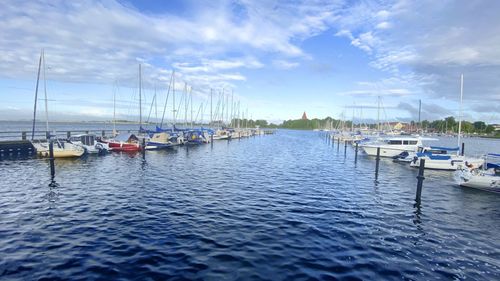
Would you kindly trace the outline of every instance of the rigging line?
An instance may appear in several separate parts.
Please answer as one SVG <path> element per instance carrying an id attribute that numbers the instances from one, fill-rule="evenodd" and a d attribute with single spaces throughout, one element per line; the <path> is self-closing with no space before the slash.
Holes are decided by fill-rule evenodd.
<path id="1" fill-rule="evenodd" d="M 161 129 L 162 127 L 167 107 L 168 100 L 170 93 L 172 81 L 173 77 L 173 75 L 172 73 L 168 87 L 167 94 L 164 106 L 164 108 L 161 120 L 160 127 Z M 174 106 L 175 108 L 175 105 Z"/>

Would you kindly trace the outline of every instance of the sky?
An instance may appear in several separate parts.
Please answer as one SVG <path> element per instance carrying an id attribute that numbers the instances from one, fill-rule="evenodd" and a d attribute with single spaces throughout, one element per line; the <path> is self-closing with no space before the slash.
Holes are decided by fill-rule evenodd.
<path id="1" fill-rule="evenodd" d="M 146 0 L 16 1 L 0 0 L 0 120 L 32 120 L 39 57 L 43 48 L 45 60 L 39 89 L 37 119 L 45 119 L 44 94 L 48 96 L 49 120 L 111 120 L 114 109 L 119 119 L 137 120 L 139 113 L 139 63 L 142 69 L 142 120 L 161 118 L 169 87 L 170 91 L 165 118 L 172 120 L 172 92 L 175 87 L 178 118 L 184 118 L 184 105 L 179 104 L 185 85 L 192 95 L 193 115 L 205 120 L 210 120 L 210 97 L 212 92 L 213 113 L 222 94 L 230 104 L 239 104 L 239 115 L 276 122 L 300 118 L 305 110 L 309 118 L 333 117 L 360 120 L 376 120 L 379 96 L 382 105 L 381 118 L 391 121 L 405 121 L 418 119 L 418 102 L 422 100 L 422 119 L 430 120 L 459 115 L 460 75 L 464 75 L 463 100 L 463 117 L 469 121 L 482 120 L 488 123 L 500 123 L 500 30 L 500 1 L 427 1 L 387 0 L 373 1 L 313 0 L 295 1 L 247 0 L 179 0 L 162 1 Z M 175 86 L 169 82 L 175 70 Z"/>

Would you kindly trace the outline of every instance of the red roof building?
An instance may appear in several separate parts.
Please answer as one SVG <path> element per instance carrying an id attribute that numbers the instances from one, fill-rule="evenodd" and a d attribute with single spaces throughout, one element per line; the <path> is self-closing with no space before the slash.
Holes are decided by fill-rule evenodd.
<path id="1" fill-rule="evenodd" d="M 308 120 L 305 110 L 304 112 L 301 119 L 304 120 Z"/>

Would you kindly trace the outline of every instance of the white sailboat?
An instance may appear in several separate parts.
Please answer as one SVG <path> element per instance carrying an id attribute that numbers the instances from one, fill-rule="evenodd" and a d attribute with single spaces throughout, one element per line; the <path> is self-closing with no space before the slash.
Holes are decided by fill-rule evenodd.
<path id="1" fill-rule="evenodd" d="M 36 121 L 36 108 L 38 96 L 38 89 L 41 70 L 43 66 L 44 93 L 45 95 L 45 104 L 46 126 L 46 132 L 49 132 L 48 109 L 48 103 L 46 87 L 45 62 L 44 51 L 43 48 L 40 55 L 39 63 L 35 95 L 35 100 L 33 120 L 32 137 L 31 141 L 36 150 L 38 155 L 42 157 L 49 157 L 49 143 L 53 141 L 54 144 L 53 149 L 53 156 L 56 158 L 64 158 L 79 157 L 85 153 L 85 151 L 83 147 L 75 145 L 71 143 L 62 141 L 63 140 L 51 140 L 51 136 L 49 134 L 47 137 L 47 142 L 35 141 L 34 136 Z"/>
<path id="2" fill-rule="evenodd" d="M 489 191 L 496 192 L 500 193 L 500 154 L 487 154 L 485 158 L 485 162 L 481 169 L 473 169 L 466 167 L 456 172 L 456 175 L 458 179 L 458 184 L 461 186 L 474 188 Z M 495 163 L 493 159 L 496 159 Z"/>
<path id="3" fill-rule="evenodd" d="M 442 154 L 433 154 L 431 150 L 431 152 L 420 152 L 416 154 L 417 158 L 409 164 L 412 167 L 419 167 L 421 160 L 425 159 L 424 168 L 428 169 L 445 170 L 456 170 L 461 169 L 466 166 L 469 167 L 474 167 L 476 168 L 483 164 L 484 160 L 477 158 L 466 157 L 460 154 L 459 148 L 461 140 L 462 107 L 463 101 L 463 74 L 461 75 L 460 98 L 459 118 L 458 139 L 458 143 L 456 148 L 441 148 L 441 150 L 445 150 L 448 153 Z"/>

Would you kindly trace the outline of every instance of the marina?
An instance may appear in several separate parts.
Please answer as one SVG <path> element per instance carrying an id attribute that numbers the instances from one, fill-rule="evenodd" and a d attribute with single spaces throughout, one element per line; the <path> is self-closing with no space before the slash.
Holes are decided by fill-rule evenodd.
<path id="1" fill-rule="evenodd" d="M 147 151 L 145 159 L 139 154 L 120 153 L 71 159 L 55 159 L 56 185 L 50 186 L 48 160 L 41 158 L 0 161 L 0 176 L 5 180 L 0 191 L 0 251 L 9 255 L 0 264 L 1 275 L 9 280 L 41 277 L 73 279 L 84 273 L 91 278 L 128 278 L 132 276 L 154 276 L 159 279 L 175 276 L 190 279 L 218 279 L 245 275 L 257 279 L 285 279 L 289 277 L 379 279 L 497 279 L 499 271 L 496 235 L 499 228 L 498 194 L 458 186 L 450 172 L 426 170 L 421 206 L 415 208 L 416 177 L 419 170 L 381 158 L 380 173 L 375 181 L 373 158 L 360 153 L 354 162 L 354 148 L 338 151 L 317 132 L 279 130 L 273 135 L 178 149 Z M 489 150 L 499 146 L 497 140 L 466 140 L 477 144 L 473 149 Z M 456 140 L 444 140 L 438 143 L 444 145 Z"/>
<path id="2" fill-rule="evenodd" d="M 499 94 L 500 56 L 500 1 L 457 1 L 357 0 L 273 1 L 150 1 L 132 0 L 24 1 L 0 0 L 0 250 L 0 281 L 51 280 L 350 280 L 500 280 L 500 98 Z"/>

